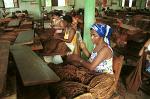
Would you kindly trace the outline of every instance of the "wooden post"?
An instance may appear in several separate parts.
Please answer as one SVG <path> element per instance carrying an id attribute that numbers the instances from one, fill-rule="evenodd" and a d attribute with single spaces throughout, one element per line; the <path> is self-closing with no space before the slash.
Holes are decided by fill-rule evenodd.
<path id="1" fill-rule="evenodd" d="M 84 33 L 83 37 L 84 41 L 86 44 L 89 51 L 91 51 L 93 47 L 93 45 L 91 41 L 90 30 L 91 25 L 95 22 L 95 0 L 85 0 L 85 4 L 84 19 Z"/>

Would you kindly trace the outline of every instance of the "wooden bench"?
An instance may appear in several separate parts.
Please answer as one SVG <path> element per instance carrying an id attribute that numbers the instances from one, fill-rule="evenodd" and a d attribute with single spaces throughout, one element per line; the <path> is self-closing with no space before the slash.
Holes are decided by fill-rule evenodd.
<path id="1" fill-rule="evenodd" d="M 11 51 L 15 60 L 17 67 L 18 70 L 22 80 L 24 86 L 40 85 L 45 84 L 51 83 L 54 82 L 58 82 L 60 79 L 55 73 L 54 71 L 50 69 L 44 61 L 35 53 L 27 46 L 25 45 L 14 45 L 12 46 L 11 47 Z"/>
<path id="2" fill-rule="evenodd" d="M 33 24 L 32 21 L 24 20 L 25 21 L 21 22 L 21 24 L 19 28 L 22 29 L 32 29 L 33 25 L 32 27 Z"/>
<path id="3" fill-rule="evenodd" d="M 4 89 L 6 80 L 7 70 L 8 60 L 9 52 L 10 42 L 0 42 L 0 56 L 1 54 L 0 61 L 0 93 L 2 93 Z"/>
<path id="4" fill-rule="evenodd" d="M 19 45 L 28 44 L 32 44 L 34 39 L 34 30 L 26 30 L 28 31 L 24 31 L 20 33 L 17 37 L 15 41 L 15 44 L 21 44 Z"/>
<path id="5" fill-rule="evenodd" d="M 7 27 L 19 27 L 21 20 L 19 19 L 15 19 L 13 20 L 12 20 L 8 23 Z"/>
<path id="6" fill-rule="evenodd" d="M 1 18 L 0 21 L 0 23 L 6 23 L 12 20 L 11 18 Z"/>

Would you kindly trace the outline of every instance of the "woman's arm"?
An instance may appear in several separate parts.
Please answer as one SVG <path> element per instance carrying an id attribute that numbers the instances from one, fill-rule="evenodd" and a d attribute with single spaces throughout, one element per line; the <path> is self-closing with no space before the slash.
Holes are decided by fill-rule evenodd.
<path id="1" fill-rule="evenodd" d="M 87 55 L 85 56 L 89 58 L 91 54 L 88 50 L 87 48 L 83 48 L 82 51 L 84 54 L 85 55 Z"/>
<path id="2" fill-rule="evenodd" d="M 144 45 L 141 49 L 139 53 L 139 56 L 143 56 L 142 55 L 145 47 L 149 47 L 148 46 L 150 43 L 150 38 Z"/>
<path id="3" fill-rule="evenodd" d="M 72 28 L 69 32 L 69 34 L 68 39 L 64 39 L 65 42 L 70 43 L 71 43 L 74 37 L 76 32 L 75 29 Z"/>
<path id="4" fill-rule="evenodd" d="M 89 69 L 90 70 L 95 70 L 95 69 L 103 60 L 108 59 L 112 57 L 112 53 L 110 49 L 107 47 L 105 47 L 102 49 L 101 50 L 98 54 L 97 56 L 92 62 L 86 61 L 76 55 L 72 55 L 68 56 L 68 60 L 73 61 L 71 62 L 75 62 L 82 65 L 83 66 Z"/>
<path id="5" fill-rule="evenodd" d="M 81 65 L 82 65 L 90 70 L 95 70 L 95 69 L 100 63 L 106 59 L 108 59 L 112 57 L 112 53 L 110 49 L 107 47 L 105 47 L 102 49 L 101 50 L 98 54 L 97 56 L 91 63 L 86 61 L 80 60 Z"/>
<path id="6" fill-rule="evenodd" d="M 82 50 L 82 51 L 86 56 L 87 57 L 89 58 L 91 54 L 86 47 L 86 44 L 82 41 L 78 42 L 80 43 L 80 47 Z"/>

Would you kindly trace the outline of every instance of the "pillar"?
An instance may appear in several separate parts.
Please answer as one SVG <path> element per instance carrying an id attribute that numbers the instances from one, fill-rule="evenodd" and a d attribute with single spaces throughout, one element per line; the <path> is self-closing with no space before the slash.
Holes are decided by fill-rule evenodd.
<path id="1" fill-rule="evenodd" d="M 90 29 L 91 25 L 95 22 L 95 0 L 85 0 L 85 4 L 84 17 L 84 32 L 83 37 L 84 41 L 86 44 L 89 51 L 91 51 L 93 49 L 93 45 L 91 40 Z"/>

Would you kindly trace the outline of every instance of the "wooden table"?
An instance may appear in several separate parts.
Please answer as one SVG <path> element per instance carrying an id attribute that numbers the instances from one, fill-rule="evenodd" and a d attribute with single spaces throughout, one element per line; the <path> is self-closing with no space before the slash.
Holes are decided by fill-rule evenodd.
<path id="1" fill-rule="evenodd" d="M 25 87 L 26 86 L 38 85 L 45 84 L 54 82 L 58 82 L 60 79 L 55 73 L 54 71 L 50 69 L 44 61 L 38 56 L 37 55 L 37 54 L 32 51 L 31 48 L 28 47 L 24 45 L 14 45 L 12 46 L 11 47 L 11 51 L 15 60 L 15 61 L 17 65 L 18 70 L 21 77 L 22 81 Z"/>
<path id="2" fill-rule="evenodd" d="M 38 50 L 42 50 L 43 48 L 42 44 L 39 37 L 37 36 L 39 35 L 35 35 L 34 42 L 34 43 L 29 45 L 33 51 Z"/>
<path id="3" fill-rule="evenodd" d="M 8 24 L 7 27 L 18 27 L 20 24 L 21 20 L 19 19 L 13 19 L 15 20 L 11 20 Z"/>
<path id="4" fill-rule="evenodd" d="M 3 90 L 5 85 L 7 72 L 7 68 L 8 62 L 9 52 L 10 42 L 0 42 L 0 57 L 1 55 L 0 60 L 0 92 L 1 94 Z"/>
<path id="5" fill-rule="evenodd" d="M 121 24 L 120 26 L 121 28 L 129 30 L 129 31 L 133 31 L 140 30 L 140 28 L 129 25 L 125 24 Z"/>
<path id="6" fill-rule="evenodd" d="M 20 33 L 17 37 L 15 41 L 15 44 L 21 44 L 19 45 L 28 44 L 33 44 L 34 38 L 34 30 L 26 30 L 28 31 L 24 31 Z"/>
<path id="7" fill-rule="evenodd" d="M 142 31 L 140 28 L 129 25 L 125 24 L 120 24 L 119 28 L 120 27 L 122 30 L 123 28 L 123 32 L 124 31 L 130 36 L 134 35 Z M 115 23 L 113 25 L 117 26 L 119 24 Z"/>
<path id="8" fill-rule="evenodd" d="M 141 21 L 148 22 L 150 22 L 150 19 L 141 19 Z"/>
<path id="9" fill-rule="evenodd" d="M 21 24 L 19 28 L 22 29 L 32 29 L 33 25 L 32 21 L 24 20 L 25 21 L 21 22 Z"/>
<path id="10" fill-rule="evenodd" d="M 0 23 L 6 23 L 12 20 L 11 18 L 1 18 L 0 21 Z"/>

